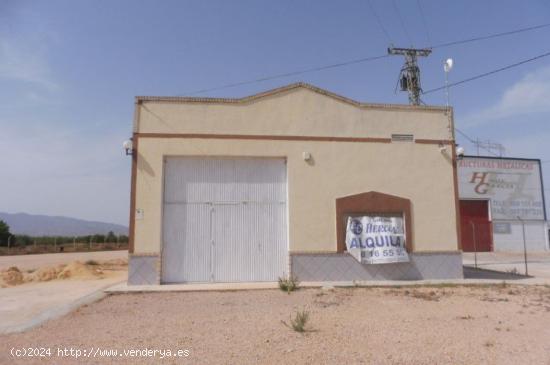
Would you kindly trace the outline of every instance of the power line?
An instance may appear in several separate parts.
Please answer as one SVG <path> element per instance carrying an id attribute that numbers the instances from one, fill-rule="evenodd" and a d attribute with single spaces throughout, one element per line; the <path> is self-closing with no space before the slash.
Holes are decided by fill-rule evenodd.
<path id="1" fill-rule="evenodd" d="M 185 94 L 186 95 L 191 95 L 214 91 L 229 88 L 271 80 L 279 78 L 294 76 L 307 73 L 326 70 L 328 69 L 341 67 L 350 65 L 355 64 L 373 61 L 389 57 L 388 53 L 383 55 L 375 56 L 357 59 L 333 64 L 297 71 L 273 75 L 251 80 L 223 85 L 222 86 L 204 89 Z"/>
<path id="2" fill-rule="evenodd" d="M 543 28 L 550 27 L 550 23 L 542 24 L 525 28 L 522 28 L 514 30 L 498 33 L 477 37 L 467 39 L 438 44 L 431 47 L 432 49 L 441 48 L 472 42 L 473 42 L 506 36 L 515 34 L 534 30 Z"/>
<path id="3" fill-rule="evenodd" d="M 526 63 L 534 61 L 545 57 L 550 56 L 550 52 L 545 53 L 513 64 L 502 67 L 498 69 L 483 73 L 457 82 L 451 83 L 446 86 L 439 87 L 425 91 L 423 94 L 426 94 L 445 89 L 447 87 L 452 87 L 475 80 L 503 71 L 522 65 Z"/>
<path id="4" fill-rule="evenodd" d="M 388 54 L 370 57 L 369 57 L 323 66 L 302 70 L 268 76 L 241 82 L 231 83 L 216 87 L 203 89 L 183 94 L 188 96 L 198 94 L 246 85 L 281 78 L 330 69 L 355 64 L 372 61 L 388 57 Z M 550 23 L 519 29 L 511 31 L 473 38 L 445 43 L 433 46 L 432 49 L 445 47 L 494 38 L 538 29 L 550 26 Z M 435 91 L 436 90 L 430 90 L 424 93 Z"/>
<path id="5" fill-rule="evenodd" d="M 420 13 L 422 22 L 427 36 L 428 43 L 431 45 L 432 43 L 429 30 L 425 16 L 421 5 L 420 0 L 417 0 L 416 2 Z"/>
<path id="6" fill-rule="evenodd" d="M 386 36 L 390 44 L 394 43 L 393 42 L 382 22 L 380 18 L 375 10 L 373 4 L 372 6 L 371 0 L 368 0 L 368 4 L 378 24 L 382 31 Z"/>
<path id="7" fill-rule="evenodd" d="M 395 0 L 392 0 L 392 2 L 394 10 L 396 13 L 400 22 L 402 28 L 405 34 L 411 45 L 411 47 L 413 43 L 409 33 L 406 26 L 405 25 L 403 17 L 402 17 L 398 7 L 397 6 L 395 2 Z"/>

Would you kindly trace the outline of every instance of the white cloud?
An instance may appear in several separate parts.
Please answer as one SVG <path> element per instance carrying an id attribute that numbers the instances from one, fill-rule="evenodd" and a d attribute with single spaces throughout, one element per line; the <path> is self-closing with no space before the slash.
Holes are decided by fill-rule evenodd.
<path id="1" fill-rule="evenodd" d="M 39 85 L 45 87 L 49 90 L 57 90 L 60 86 L 53 80 L 52 73 L 47 58 L 47 50 L 44 42 L 15 42 L 5 38 L 0 40 L 0 78 L 9 79 L 27 82 Z"/>
<path id="2" fill-rule="evenodd" d="M 503 92 L 500 99 L 496 104 L 469 115 L 462 119 L 460 125 L 465 127 L 481 125 L 516 116 L 529 114 L 550 112 L 550 65 L 528 74 Z"/>

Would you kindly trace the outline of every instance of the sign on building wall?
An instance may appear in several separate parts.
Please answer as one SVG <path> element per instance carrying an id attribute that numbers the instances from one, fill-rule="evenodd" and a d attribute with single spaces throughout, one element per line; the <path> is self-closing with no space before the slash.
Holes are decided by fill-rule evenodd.
<path id="1" fill-rule="evenodd" d="M 348 217 L 346 233 L 346 244 L 348 252 L 354 256 L 360 262 L 366 264 L 378 264 L 398 262 L 408 262 L 409 258 L 405 248 L 405 241 L 403 217 L 362 216 L 360 217 Z"/>
<path id="2" fill-rule="evenodd" d="M 496 222 L 494 223 L 493 224 L 493 233 L 498 234 L 511 234 L 512 232 L 511 227 L 511 223 L 507 222 Z"/>
<path id="3" fill-rule="evenodd" d="M 466 157 L 458 161 L 459 199 L 486 199 L 490 200 L 492 220 L 505 219 L 517 220 L 518 216 L 526 220 L 545 220 L 539 161 L 533 160 L 501 159 Z"/>

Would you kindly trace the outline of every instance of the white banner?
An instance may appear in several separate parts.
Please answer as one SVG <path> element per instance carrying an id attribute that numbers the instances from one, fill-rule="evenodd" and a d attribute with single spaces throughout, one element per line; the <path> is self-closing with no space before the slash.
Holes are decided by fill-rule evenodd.
<path id="1" fill-rule="evenodd" d="M 403 218 L 397 217 L 363 216 L 359 217 L 348 217 L 346 233 L 346 244 L 348 252 L 356 258 L 359 262 L 366 264 L 378 264 L 400 262 L 408 262 L 409 258 L 405 248 L 405 239 Z"/>

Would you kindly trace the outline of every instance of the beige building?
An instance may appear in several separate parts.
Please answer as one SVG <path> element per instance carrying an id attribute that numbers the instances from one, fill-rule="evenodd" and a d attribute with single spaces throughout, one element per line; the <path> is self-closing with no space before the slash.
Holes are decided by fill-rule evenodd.
<path id="1" fill-rule="evenodd" d="M 361 103 L 303 83 L 298 83 L 240 99 L 177 97 L 137 97 L 133 130 L 133 148 L 129 277 L 129 284 L 202 282 L 276 281 L 279 276 L 296 275 L 301 281 L 452 278 L 463 277 L 459 241 L 456 168 L 452 113 L 450 109 L 439 107 Z M 363 264 L 347 252 L 346 240 L 347 218 L 363 215 L 399 217 L 404 222 L 403 234 L 409 261 L 378 264 Z"/>

